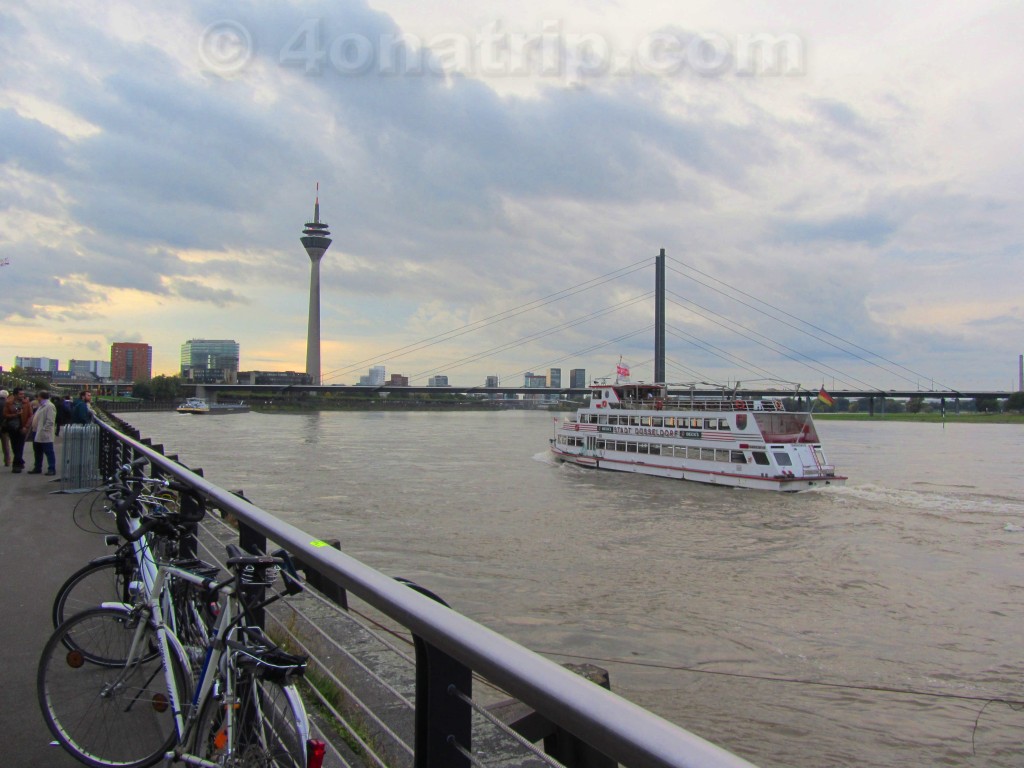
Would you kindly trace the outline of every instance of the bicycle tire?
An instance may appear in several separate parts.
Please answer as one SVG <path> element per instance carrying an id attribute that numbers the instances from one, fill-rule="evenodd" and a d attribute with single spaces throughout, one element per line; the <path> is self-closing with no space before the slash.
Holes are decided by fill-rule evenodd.
<path id="1" fill-rule="evenodd" d="M 193 751 L 198 757 L 216 762 L 224 760 L 230 755 L 234 761 L 230 765 L 256 765 L 267 768 L 306 768 L 306 744 L 309 737 L 309 727 L 305 709 L 297 689 L 292 683 L 283 684 L 262 678 L 257 674 L 239 676 L 234 742 L 229 751 L 224 719 L 225 703 L 208 697 L 202 708 L 196 727 Z"/>
<path id="2" fill-rule="evenodd" d="M 152 652 L 158 643 L 155 629 L 148 623 L 140 626 L 130 613 L 121 609 L 100 607 L 84 611 L 63 623 L 47 642 L 41 656 L 37 674 L 37 692 L 40 708 L 49 729 L 61 746 L 78 760 L 95 768 L 145 768 L 158 762 L 178 740 L 161 654 Z M 173 652 L 170 661 L 176 681 L 187 681 L 181 662 Z M 89 655 L 68 648 L 67 642 L 72 634 L 75 647 L 88 638 Z M 134 659 L 128 658 L 132 641 L 137 631 L 142 633 Z M 106 663 L 91 661 L 91 654 L 101 655 Z M 120 665 L 111 664 L 120 658 Z"/>
<path id="3" fill-rule="evenodd" d="M 131 555 L 125 556 L 113 554 L 92 561 L 71 575 L 58 590 L 52 607 L 52 621 L 55 629 L 72 616 L 81 611 L 89 608 L 100 607 L 102 603 L 112 601 L 126 603 L 131 603 L 130 585 L 137 571 L 137 567 Z"/>

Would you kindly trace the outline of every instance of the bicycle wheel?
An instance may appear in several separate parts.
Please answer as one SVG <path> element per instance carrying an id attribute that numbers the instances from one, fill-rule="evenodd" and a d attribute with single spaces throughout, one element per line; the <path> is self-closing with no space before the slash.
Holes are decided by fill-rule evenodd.
<path id="1" fill-rule="evenodd" d="M 156 651 L 158 642 L 154 628 L 148 624 L 139 625 L 129 612 L 113 608 L 95 608 L 80 613 L 61 625 L 44 646 L 37 674 L 37 691 L 41 710 L 48 727 L 60 744 L 78 760 L 98 768 L 141 768 L 157 763 L 176 741 L 177 734 L 161 655 Z M 173 654 L 171 662 L 176 681 L 185 680 L 180 663 Z M 68 651 L 69 638 L 74 636 L 73 646 L 87 646 L 88 654 L 77 648 Z M 137 633 L 138 637 L 135 653 L 129 653 Z"/>
<path id="2" fill-rule="evenodd" d="M 225 715 L 225 702 L 208 698 L 197 721 L 195 752 L 198 756 L 211 761 L 233 765 L 251 765 L 263 768 L 306 768 L 306 743 L 309 737 L 308 723 L 305 710 L 297 690 L 293 684 L 283 684 L 249 675 L 245 675 L 238 678 L 238 704 L 234 712 L 234 743 L 229 746 Z"/>
<path id="3" fill-rule="evenodd" d="M 104 602 L 111 601 L 131 603 L 132 599 L 130 592 L 130 585 L 137 571 L 136 563 L 129 552 L 128 556 L 110 555 L 94 560 L 70 576 L 59 589 L 55 598 L 52 611 L 52 617 L 54 628 L 58 627 L 68 618 L 85 609 L 98 607 Z"/>

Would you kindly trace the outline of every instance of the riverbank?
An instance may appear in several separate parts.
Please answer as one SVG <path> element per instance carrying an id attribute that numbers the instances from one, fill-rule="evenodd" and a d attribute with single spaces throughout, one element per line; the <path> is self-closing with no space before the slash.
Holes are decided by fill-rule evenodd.
<path id="1" fill-rule="evenodd" d="M 814 412 L 814 420 L 825 421 L 831 420 L 860 421 L 876 423 L 892 422 L 953 423 L 1006 424 L 1024 425 L 1024 414 L 1018 413 L 987 413 L 963 412 L 957 414 L 948 410 L 945 416 L 937 412 L 923 413 L 881 413 L 877 412 L 873 415 L 865 413 L 840 413 Z"/>

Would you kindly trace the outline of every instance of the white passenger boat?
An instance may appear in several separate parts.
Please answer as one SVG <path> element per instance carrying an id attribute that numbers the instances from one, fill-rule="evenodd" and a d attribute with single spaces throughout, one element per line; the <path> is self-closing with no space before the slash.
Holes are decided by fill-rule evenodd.
<path id="1" fill-rule="evenodd" d="M 780 399 L 720 396 L 670 395 L 665 384 L 592 384 L 590 403 L 556 426 L 550 447 L 555 458 L 586 467 L 622 471 L 729 486 L 791 492 L 832 485 L 843 485 L 846 481 L 827 460 L 809 412 L 788 412 Z"/>
<path id="2" fill-rule="evenodd" d="M 248 405 L 242 404 L 222 404 L 216 403 L 211 405 L 202 399 L 193 397 L 187 399 L 176 408 L 177 412 L 181 414 L 204 415 L 219 415 L 241 413 L 247 413 L 250 409 Z"/>

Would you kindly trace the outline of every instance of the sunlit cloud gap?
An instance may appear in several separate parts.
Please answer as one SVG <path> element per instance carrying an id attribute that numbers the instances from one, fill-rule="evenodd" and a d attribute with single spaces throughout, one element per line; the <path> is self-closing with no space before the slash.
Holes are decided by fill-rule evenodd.
<path id="1" fill-rule="evenodd" d="M 823 375 L 833 375 L 838 374 L 848 385 L 850 380 L 856 382 L 869 389 L 878 389 L 873 386 L 824 362 L 819 360 L 768 337 L 734 320 L 672 292 L 666 291 L 671 295 L 700 308 L 701 312 L 669 299 L 670 303 L 687 310 L 730 332 L 734 333 L 788 359 Z M 709 315 L 721 318 L 728 322 L 720 322 Z M 741 332 L 736 328 L 740 328 L 752 335 Z M 826 370 L 817 366 L 823 366 Z"/>
<path id="2" fill-rule="evenodd" d="M 669 265 L 666 268 L 680 275 L 787 326 L 829 345 L 836 349 L 899 377 L 905 381 L 915 385 L 921 378 L 935 381 L 933 377 L 918 372 L 842 337 L 734 286 L 710 275 L 686 263 L 668 256 L 671 261 L 729 289 L 734 292 L 815 330 L 846 345 L 892 365 L 916 377 L 909 378 L 815 334 L 809 332 L 723 291 Z M 939 383 L 940 388 L 951 389 L 955 388 Z"/>
<path id="3" fill-rule="evenodd" d="M 324 382 L 343 377 L 370 363 L 377 364 L 389 362 L 420 350 L 428 348 L 507 320 L 622 278 L 647 267 L 653 262 L 649 257 L 632 264 L 570 287 L 495 314 L 488 317 L 420 340 L 373 357 L 367 358 L 328 372 L 322 376 Z"/>

